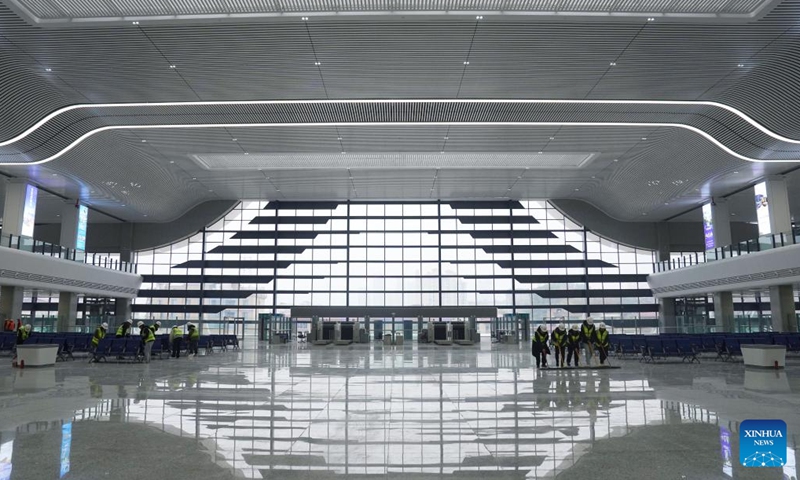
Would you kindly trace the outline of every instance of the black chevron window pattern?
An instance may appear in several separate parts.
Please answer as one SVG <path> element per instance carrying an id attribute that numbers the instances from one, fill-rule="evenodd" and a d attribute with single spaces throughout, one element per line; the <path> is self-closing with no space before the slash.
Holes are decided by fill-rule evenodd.
<path id="1" fill-rule="evenodd" d="M 244 201 L 215 224 L 186 240 L 158 249 L 139 253 L 137 259 L 145 283 L 133 307 L 136 317 L 214 321 L 228 316 L 256 320 L 258 313 L 280 313 L 290 316 L 293 306 L 339 307 L 496 306 L 499 313 L 528 313 L 534 321 L 558 318 L 581 319 L 588 315 L 616 323 L 627 321 L 653 323 L 657 317 L 657 304 L 647 286 L 646 277 L 652 271 L 653 253 L 606 240 L 572 222 L 545 201 L 433 201 L 408 203 Z"/>

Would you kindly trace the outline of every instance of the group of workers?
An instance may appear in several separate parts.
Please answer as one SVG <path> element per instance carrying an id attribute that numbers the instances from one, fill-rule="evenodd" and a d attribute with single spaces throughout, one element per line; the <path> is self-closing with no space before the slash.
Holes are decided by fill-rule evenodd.
<path id="1" fill-rule="evenodd" d="M 550 334 L 544 325 L 540 325 L 534 333 L 532 340 L 532 354 L 535 358 L 536 368 L 548 368 L 548 356 L 551 352 L 549 346 L 552 346 L 557 367 L 573 366 L 578 367 L 581 349 L 585 352 L 584 358 L 586 366 L 591 366 L 596 351 L 598 355 L 600 365 L 604 365 L 608 357 L 609 343 L 609 334 L 604 323 L 599 323 L 596 329 L 591 318 L 587 318 L 580 327 L 574 325 L 567 331 L 564 323 L 560 323 Z"/>
<path id="2" fill-rule="evenodd" d="M 139 321 L 137 325 L 142 343 L 140 352 L 143 357 L 145 364 L 150 362 L 152 348 L 156 339 L 156 335 L 162 323 L 158 321 L 151 325 L 146 325 L 143 321 Z M 171 328 L 169 335 L 169 341 L 171 348 L 171 357 L 176 358 L 180 358 L 181 349 L 183 348 L 184 334 L 180 326 L 176 325 Z M 188 342 L 187 354 L 197 356 L 199 349 L 199 342 L 200 336 L 199 331 L 196 325 L 188 322 L 187 327 L 188 331 L 186 335 Z M 93 349 L 96 349 L 102 339 L 106 337 L 109 326 L 104 321 L 95 331 L 91 341 Z M 116 329 L 115 338 L 123 338 L 131 336 L 132 320 L 127 320 Z"/>

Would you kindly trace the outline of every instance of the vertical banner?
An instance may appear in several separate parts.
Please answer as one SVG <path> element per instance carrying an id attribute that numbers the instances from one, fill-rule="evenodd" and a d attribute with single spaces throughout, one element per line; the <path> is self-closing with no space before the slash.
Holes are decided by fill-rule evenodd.
<path id="1" fill-rule="evenodd" d="M 757 216 L 759 235 L 767 235 L 771 233 L 771 230 L 769 214 L 769 206 L 767 194 L 766 183 L 762 182 L 754 186 L 756 212 Z"/>
<path id="2" fill-rule="evenodd" d="M 87 223 L 88 225 L 88 208 L 84 205 L 79 205 L 76 244 L 76 249 L 78 250 L 85 251 L 86 249 Z"/>
<path id="3" fill-rule="evenodd" d="M 10 480 L 12 471 L 12 459 L 14 439 L 3 442 L 0 446 L 0 480 Z"/>
<path id="4" fill-rule="evenodd" d="M 60 462 L 60 478 L 64 477 L 70 470 L 70 458 L 72 435 L 72 422 L 62 425 L 62 438 Z"/>
<path id="5" fill-rule="evenodd" d="M 733 476 L 733 468 L 731 442 L 731 433 L 726 427 L 720 427 L 720 440 L 722 463 L 723 467 L 722 468 L 724 474 L 732 479 Z"/>
<path id="6" fill-rule="evenodd" d="M 704 234 L 705 244 L 705 249 L 708 250 L 715 248 L 714 229 L 713 223 L 713 219 L 712 204 L 706 204 L 702 207 L 703 223 Z"/>
<path id="7" fill-rule="evenodd" d="M 38 189 L 32 185 L 26 185 L 25 200 L 23 210 L 23 217 L 21 233 L 22 236 L 33 237 L 34 232 L 36 208 L 38 193 Z"/>

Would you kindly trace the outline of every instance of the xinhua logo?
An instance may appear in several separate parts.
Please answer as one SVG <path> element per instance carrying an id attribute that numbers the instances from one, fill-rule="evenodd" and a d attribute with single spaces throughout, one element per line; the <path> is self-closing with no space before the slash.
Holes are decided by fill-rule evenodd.
<path id="1" fill-rule="evenodd" d="M 787 430 L 786 423 L 781 420 L 747 420 L 741 423 L 739 431 L 740 447 L 740 463 L 746 467 L 781 467 L 786 463 L 787 441 Z"/>

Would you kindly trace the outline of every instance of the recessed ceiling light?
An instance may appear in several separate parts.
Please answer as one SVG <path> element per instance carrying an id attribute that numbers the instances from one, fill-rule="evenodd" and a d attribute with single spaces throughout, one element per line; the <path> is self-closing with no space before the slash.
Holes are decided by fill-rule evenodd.
<path id="1" fill-rule="evenodd" d="M 212 189 L 207 190 L 210 192 L 211 192 L 215 191 Z"/>
<path id="2" fill-rule="evenodd" d="M 471 63 L 468 61 L 464 61 L 463 63 L 464 65 L 468 65 Z"/>
<path id="3" fill-rule="evenodd" d="M 482 20 L 484 17 L 480 15 L 478 15 L 477 17 L 476 15 L 476 20 Z"/>
<path id="4" fill-rule="evenodd" d="M 176 67 L 176 65 L 172 64 L 174 65 L 170 65 L 169 68 L 171 69 L 175 69 Z"/>
<path id="5" fill-rule="evenodd" d="M 337 137 L 337 140 L 341 141 L 342 139 L 342 137 Z"/>
<path id="6" fill-rule="evenodd" d="M 667 206 L 669 205 L 669 202 L 665 202 L 664 205 Z"/>
<path id="7" fill-rule="evenodd" d="M 145 143 L 148 141 L 144 139 L 143 140 L 142 138 L 141 143 Z"/>
<path id="8" fill-rule="evenodd" d="M 513 189 L 509 188 L 508 187 L 507 191 L 511 191 Z"/>
<path id="9" fill-rule="evenodd" d="M 168 163 L 173 164 L 175 163 L 175 161 L 171 161 Z"/>
<path id="10" fill-rule="evenodd" d="M 741 63 L 740 62 L 737 66 L 740 68 L 744 67 L 745 65 Z"/>
<path id="11" fill-rule="evenodd" d="M 126 205 L 124 204 L 119 205 L 122 207 L 126 207 Z"/>
<path id="12" fill-rule="evenodd" d="M 620 160 L 618 159 L 613 159 L 613 162 L 617 162 Z"/>
<path id="13" fill-rule="evenodd" d="M 735 174 L 736 174 L 740 173 L 737 171 L 732 172 Z"/>
<path id="14" fill-rule="evenodd" d="M 551 140 L 555 140 L 555 137 L 552 136 L 548 138 Z"/>
<path id="15" fill-rule="evenodd" d="M 144 217 L 148 217 L 148 215 L 146 214 L 143 215 Z"/>
<path id="16" fill-rule="evenodd" d="M 276 188 L 276 192 L 281 192 L 279 191 L 281 190 Z"/>
<path id="17" fill-rule="evenodd" d="M 450 137 L 446 136 L 442 138 L 445 140 L 449 140 L 449 138 Z"/>
<path id="18" fill-rule="evenodd" d="M 615 66 L 618 64 L 615 62 L 610 62 L 609 66 L 610 65 L 611 66 Z"/>
<path id="19" fill-rule="evenodd" d="M 642 212 L 642 215 L 645 216 L 648 214 L 646 212 Z"/>
<path id="20" fill-rule="evenodd" d="M 592 179 L 596 179 L 596 176 L 591 176 Z"/>
<path id="21" fill-rule="evenodd" d="M 59 217 L 62 215 L 58 214 L 55 216 Z"/>
<path id="22" fill-rule="evenodd" d="M 315 62 L 315 66 L 320 66 L 321 64 L 321 62 L 317 61 Z"/>
<path id="23" fill-rule="evenodd" d="M 647 137 L 642 137 L 641 140 L 646 141 L 647 139 Z"/>
<path id="24" fill-rule="evenodd" d="M 51 72 L 53 70 L 50 68 L 45 68 L 46 73 L 47 72 Z"/>
<path id="25" fill-rule="evenodd" d="M 575 188 L 574 191 L 576 191 L 576 192 L 580 190 L 579 188 Z"/>
<path id="26" fill-rule="evenodd" d="M 309 19 L 309 18 L 304 16 L 300 18 L 302 19 L 300 20 L 304 21 L 308 21 Z"/>
<path id="27" fill-rule="evenodd" d="M 342 151 L 341 154 L 346 154 L 346 151 Z"/>
<path id="28" fill-rule="evenodd" d="M 732 216 L 736 216 L 736 213 L 732 212 L 731 213 L 730 215 Z"/>
<path id="29" fill-rule="evenodd" d="M 440 151 L 440 154 L 444 154 L 445 152 L 444 151 Z"/>
<path id="30" fill-rule="evenodd" d="M 522 176 L 518 176 L 517 179 L 522 179 Z"/>
<path id="31" fill-rule="evenodd" d="M 133 21 L 132 24 L 135 25 L 139 25 L 140 22 L 138 21 Z"/>
<path id="32" fill-rule="evenodd" d="M 232 141 L 235 142 L 237 141 L 237 138 L 232 138 Z"/>
<path id="33" fill-rule="evenodd" d="M 197 177 L 192 177 L 192 180 L 197 180 Z"/>
<path id="34" fill-rule="evenodd" d="M 249 155 L 249 152 L 244 152 L 244 155 Z"/>
<path id="35" fill-rule="evenodd" d="M 655 20 L 655 18 L 654 17 L 650 17 L 646 19 L 648 20 L 646 21 L 651 22 Z"/>
<path id="36" fill-rule="evenodd" d="M 52 176 L 58 176 L 58 174 L 56 173 L 52 173 Z"/>

